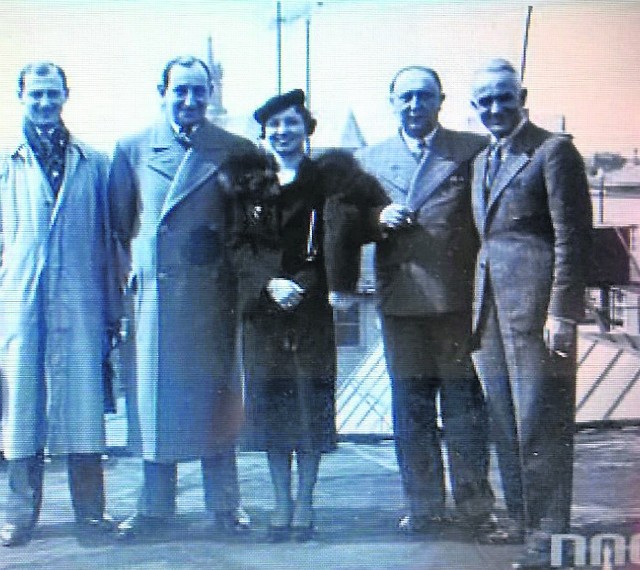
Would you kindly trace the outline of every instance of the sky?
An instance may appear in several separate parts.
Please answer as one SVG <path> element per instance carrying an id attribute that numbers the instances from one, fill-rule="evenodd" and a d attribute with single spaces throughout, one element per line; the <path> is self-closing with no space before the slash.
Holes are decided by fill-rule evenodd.
<path id="1" fill-rule="evenodd" d="M 305 12 L 310 18 L 310 46 L 311 108 L 326 121 L 342 121 L 346 110 L 351 108 L 369 144 L 392 134 L 395 122 L 388 101 L 388 83 L 395 70 L 407 64 L 428 65 L 440 72 L 446 96 L 441 115 L 442 124 L 455 128 L 469 128 L 473 113 L 469 103 L 471 73 L 488 57 L 503 56 L 520 66 L 527 5 L 533 5 L 524 82 L 529 91 L 528 105 L 531 118 L 544 126 L 557 127 L 560 116 L 585 156 L 597 151 L 614 151 L 629 157 L 640 142 L 640 1 L 550 0 L 543 1 L 497 0 L 456 1 L 448 0 L 326 0 L 322 2 L 283 1 L 284 16 L 291 20 L 284 25 L 282 39 L 282 88 L 305 87 Z M 72 132 L 108 152 L 119 137 L 144 127 L 157 117 L 160 101 L 155 88 L 164 62 L 178 54 L 189 53 L 205 57 L 207 36 L 212 35 L 215 57 L 224 67 L 223 102 L 231 116 L 248 115 L 277 89 L 275 0 L 63 0 L 1 0 L 0 17 L 3 29 L 0 42 L 0 146 L 13 139 L 20 126 L 21 110 L 16 94 L 16 78 L 21 67 L 28 62 L 47 58 L 65 67 L 72 92 L 63 115 Z"/>

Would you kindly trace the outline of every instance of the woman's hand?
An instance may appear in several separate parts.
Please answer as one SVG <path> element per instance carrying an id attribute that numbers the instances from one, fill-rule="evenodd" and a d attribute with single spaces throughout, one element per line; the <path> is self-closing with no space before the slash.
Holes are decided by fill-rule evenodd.
<path id="1" fill-rule="evenodd" d="M 267 291 L 273 301 L 279 305 L 283 310 L 292 310 L 297 307 L 303 297 L 304 291 L 298 284 L 291 280 L 282 278 L 275 278 L 270 280 L 267 286 Z"/>

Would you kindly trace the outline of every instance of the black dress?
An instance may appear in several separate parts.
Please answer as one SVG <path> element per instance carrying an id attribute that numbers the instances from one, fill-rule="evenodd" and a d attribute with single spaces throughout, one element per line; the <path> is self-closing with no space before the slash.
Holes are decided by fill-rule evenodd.
<path id="1" fill-rule="evenodd" d="M 260 451 L 267 450 L 328 452 L 336 445 L 335 410 L 336 352 L 332 309 L 327 300 L 328 291 L 323 251 L 323 212 L 325 191 L 322 177 L 315 162 L 304 158 L 294 181 L 281 187 L 279 195 L 269 204 L 254 206 L 253 211 L 262 215 L 268 228 L 259 231 L 260 239 L 235 246 L 239 269 L 239 289 L 244 300 L 242 310 L 242 348 L 245 386 L 245 426 L 244 449 Z M 288 311 L 282 309 L 267 295 L 266 288 L 270 278 L 289 278 L 305 289 L 303 300 L 295 309 Z M 314 215 L 314 229 L 310 241 L 310 223 Z M 277 240 L 268 238 L 269 233 L 277 236 Z"/>

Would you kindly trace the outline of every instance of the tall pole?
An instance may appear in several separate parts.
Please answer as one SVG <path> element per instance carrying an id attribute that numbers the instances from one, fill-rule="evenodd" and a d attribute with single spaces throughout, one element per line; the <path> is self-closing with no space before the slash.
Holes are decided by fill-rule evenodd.
<path id="1" fill-rule="evenodd" d="M 311 20 L 308 15 L 305 21 L 305 81 L 306 95 L 307 105 L 310 110 L 311 107 L 311 81 L 310 58 L 310 24 Z"/>
<path id="2" fill-rule="evenodd" d="M 278 0 L 276 4 L 276 35 L 277 67 L 277 90 L 279 96 L 282 92 L 282 4 L 281 0 Z"/>
<path id="3" fill-rule="evenodd" d="M 532 11 L 533 7 L 528 5 L 526 20 L 525 21 L 525 27 L 522 54 L 521 63 L 520 76 L 521 84 L 524 80 L 526 65 L 526 61 L 528 44 L 529 32 Z"/>
<path id="4" fill-rule="evenodd" d="M 307 108 L 311 111 L 311 81 L 310 58 L 310 37 L 311 19 L 308 14 L 305 20 L 305 80 L 306 100 Z M 311 151 L 310 138 L 307 136 L 305 143 L 305 149 L 307 154 L 309 155 Z"/>

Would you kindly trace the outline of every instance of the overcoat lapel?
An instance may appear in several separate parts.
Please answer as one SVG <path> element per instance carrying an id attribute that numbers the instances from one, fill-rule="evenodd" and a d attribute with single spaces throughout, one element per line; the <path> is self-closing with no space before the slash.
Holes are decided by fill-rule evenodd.
<path id="1" fill-rule="evenodd" d="M 63 181 L 58 192 L 57 198 L 54 202 L 54 207 L 50 221 L 50 231 L 52 230 L 67 199 L 68 194 L 72 185 L 72 181 L 75 175 L 79 165 L 79 161 L 83 158 L 83 153 L 79 146 L 71 139 L 67 147 L 64 170 Z M 54 195 L 49 184 L 45 184 L 52 196 Z"/>
<path id="2" fill-rule="evenodd" d="M 160 221 L 180 202 L 188 195 L 199 186 L 216 171 L 218 164 L 206 159 L 203 155 L 192 147 L 185 154 L 175 173 L 166 195 L 160 215 Z"/>
<path id="3" fill-rule="evenodd" d="M 168 123 L 163 122 L 157 128 L 152 145 L 154 153 L 149 160 L 149 167 L 166 177 L 169 183 L 168 188 L 159 217 L 158 223 L 180 202 L 194 190 L 214 174 L 223 158 L 224 145 L 218 139 L 217 133 L 211 125 L 205 124 L 200 127 L 194 136 L 193 146 L 188 153 L 176 139 Z"/>

